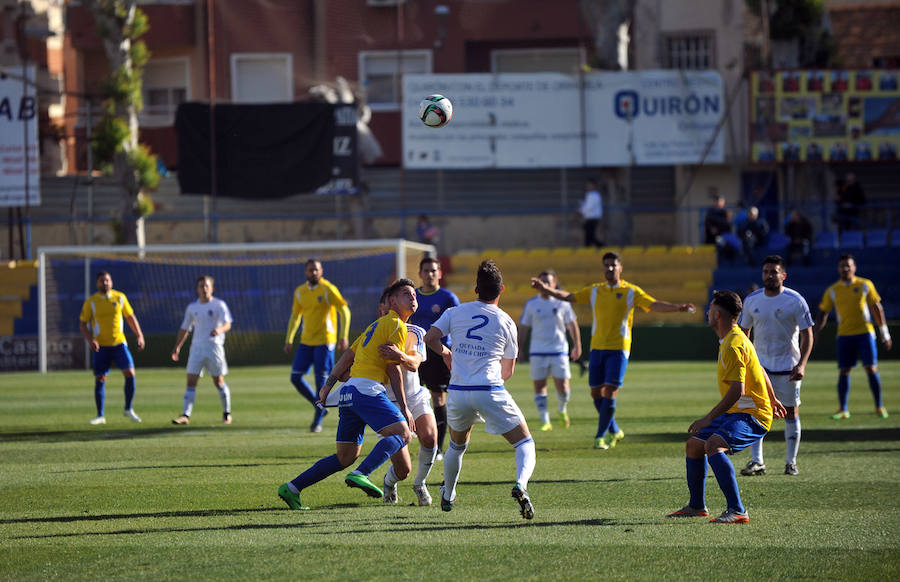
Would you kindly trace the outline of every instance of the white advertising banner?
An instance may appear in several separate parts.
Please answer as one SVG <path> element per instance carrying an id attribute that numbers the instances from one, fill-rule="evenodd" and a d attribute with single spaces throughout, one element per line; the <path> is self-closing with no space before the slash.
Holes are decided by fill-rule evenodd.
<path id="1" fill-rule="evenodd" d="M 40 166 L 38 140 L 38 109 L 33 81 L 34 77 L 34 68 L 30 66 L 27 70 L 28 83 L 23 83 L 21 76 L 21 68 L 9 70 L 19 73 L 18 78 L 11 75 L 0 78 L 0 207 L 36 206 L 40 204 Z M 27 161 L 25 153 L 26 144 L 28 152 Z"/>
<path id="2" fill-rule="evenodd" d="M 702 161 L 722 164 L 724 157 L 722 138 L 715 131 L 725 112 L 721 75 L 714 71 L 675 71 L 595 72 L 580 77 L 554 73 L 498 74 L 405 75 L 404 80 L 403 129 L 404 167 L 414 169 L 457 168 L 520 168 L 692 164 Z M 448 97 L 453 104 L 453 119 L 441 129 L 428 128 L 417 119 L 419 100 L 435 92 Z"/>

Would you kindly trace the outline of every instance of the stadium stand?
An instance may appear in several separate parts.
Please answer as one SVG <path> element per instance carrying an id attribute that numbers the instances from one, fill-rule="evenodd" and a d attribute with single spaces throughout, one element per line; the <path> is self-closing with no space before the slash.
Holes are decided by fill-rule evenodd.
<path id="1" fill-rule="evenodd" d="M 25 311 L 22 304 L 36 296 L 37 270 L 37 264 L 33 261 L 11 261 L 0 268 L 0 336 L 12 336 L 15 330 L 16 321 L 22 317 Z"/>
<path id="2" fill-rule="evenodd" d="M 829 231 L 824 231 L 817 235 L 813 245 L 813 249 L 834 249 L 838 248 L 838 239 L 836 233 Z"/>
<path id="3" fill-rule="evenodd" d="M 864 240 L 863 231 L 859 230 L 847 230 L 842 233 L 840 239 L 840 248 L 850 250 L 861 249 L 865 247 Z"/>
<path id="4" fill-rule="evenodd" d="M 886 229 L 872 229 L 867 232 L 865 238 L 865 246 L 868 248 L 883 248 L 888 246 L 889 236 L 889 231 Z"/>
<path id="5" fill-rule="evenodd" d="M 636 324 L 686 323 L 702 323 L 702 309 L 698 308 L 705 303 L 709 286 L 712 282 L 716 259 L 715 247 L 711 244 L 698 247 L 653 245 L 648 247 L 638 246 L 591 248 L 515 249 L 508 250 L 486 249 L 480 253 L 472 252 L 459 253 L 450 257 L 451 271 L 445 275 L 444 284 L 464 301 L 474 299 L 474 273 L 480 261 L 487 258 L 495 260 L 502 270 L 506 289 L 501 299 L 501 307 L 517 321 L 527 300 L 537 295 L 528 281 L 546 268 L 556 270 L 561 285 L 571 291 L 603 280 L 602 269 L 602 256 L 610 250 L 621 254 L 624 267 L 623 278 L 638 285 L 656 298 L 674 302 L 691 302 L 698 306 L 697 314 L 681 313 L 668 314 L 636 312 Z M 588 305 L 575 305 L 575 311 L 582 325 L 590 325 L 591 317 Z"/>

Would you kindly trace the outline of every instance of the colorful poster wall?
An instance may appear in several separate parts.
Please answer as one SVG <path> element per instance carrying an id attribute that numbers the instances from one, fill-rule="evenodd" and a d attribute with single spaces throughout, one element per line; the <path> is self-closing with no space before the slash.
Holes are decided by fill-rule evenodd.
<path id="1" fill-rule="evenodd" d="M 750 124 L 751 154 L 753 162 L 781 162 L 785 163 L 863 161 L 896 162 L 900 146 L 900 70 L 795 70 L 755 71 L 751 73 Z"/>

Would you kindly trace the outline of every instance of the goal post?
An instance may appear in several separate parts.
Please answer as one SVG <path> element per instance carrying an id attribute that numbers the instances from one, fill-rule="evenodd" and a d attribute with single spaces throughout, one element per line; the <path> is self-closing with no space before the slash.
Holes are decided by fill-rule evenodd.
<path id="1" fill-rule="evenodd" d="M 78 354 L 78 319 L 84 299 L 94 293 L 96 271 L 110 271 L 116 289 L 125 293 L 134 309 L 145 336 L 174 336 L 181 322 L 185 307 L 196 298 L 195 281 L 199 275 L 212 275 L 215 280 L 215 295 L 228 303 L 235 320 L 234 330 L 228 334 L 228 361 L 257 363 L 272 355 L 252 352 L 272 348 L 279 333 L 283 337 L 290 313 L 293 289 L 305 281 L 304 271 L 306 260 L 317 259 L 323 263 L 324 277 L 336 285 L 350 304 L 352 329 L 360 329 L 374 319 L 378 292 L 395 278 L 416 275 L 419 261 L 426 253 L 435 256 L 435 246 L 399 239 L 374 240 L 153 245 L 145 246 L 51 246 L 38 248 L 38 369 L 43 374 L 49 370 L 89 366 L 89 354 Z M 133 337 L 126 325 L 126 336 Z"/>

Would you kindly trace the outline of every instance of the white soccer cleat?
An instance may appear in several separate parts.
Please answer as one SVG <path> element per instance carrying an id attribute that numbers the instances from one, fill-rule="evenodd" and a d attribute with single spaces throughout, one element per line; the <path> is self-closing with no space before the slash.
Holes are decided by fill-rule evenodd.
<path id="1" fill-rule="evenodd" d="M 104 416 L 98 416 L 89 421 L 90 426 L 91 425 L 101 425 L 106 424 L 106 420 Z"/>
<path id="2" fill-rule="evenodd" d="M 396 484 L 392 485 L 388 485 L 385 481 L 383 484 L 383 502 L 387 504 L 399 504 L 399 497 Z"/>
<path id="3" fill-rule="evenodd" d="M 127 417 L 132 421 L 138 423 L 142 422 L 141 418 L 131 409 L 123 410 L 123 416 Z"/>
<path id="4" fill-rule="evenodd" d="M 430 506 L 432 503 L 432 498 L 425 485 L 414 485 L 413 490 L 417 497 L 419 506 Z"/>

